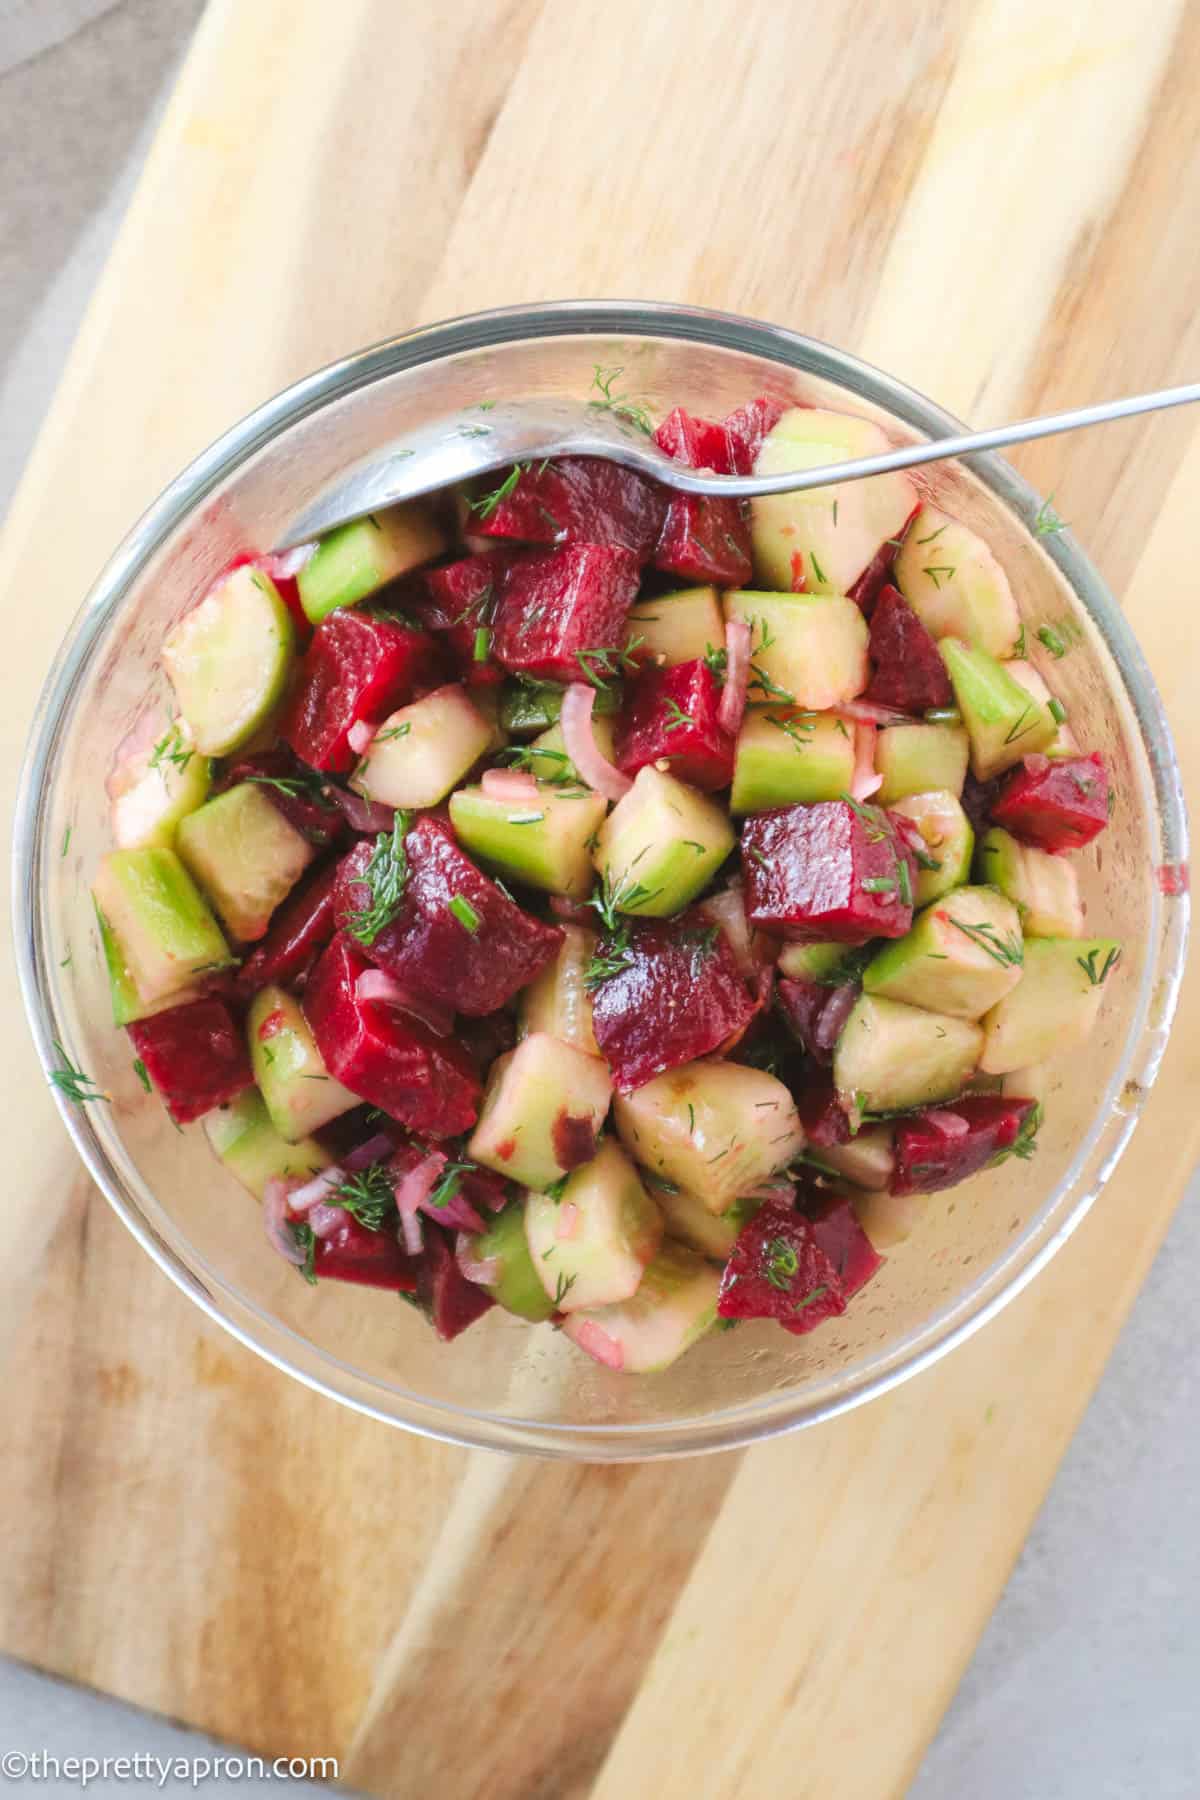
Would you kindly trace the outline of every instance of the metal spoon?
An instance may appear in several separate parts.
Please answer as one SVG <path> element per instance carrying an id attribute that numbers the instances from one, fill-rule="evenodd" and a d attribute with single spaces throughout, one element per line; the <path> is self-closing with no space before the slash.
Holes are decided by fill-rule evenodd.
<path id="1" fill-rule="evenodd" d="M 486 403 L 422 427 L 363 459 L 301 513 L 277 548 L 284 549 L 309 541 L 346 522 L 404 500 L 513 465 L 569 455 L 601 457 L 626 465 L 679 492 L 746 497 L 801 491 L 1045 437 L 1063 432 L 1200 400 L 1200 383 L 1194 383 L 975 432 L 963 433 L 842 462 L 764 476 L 726 476 L 691 469 L 665 454 L 618 402 L 587 403 L 566 399 Z"/>

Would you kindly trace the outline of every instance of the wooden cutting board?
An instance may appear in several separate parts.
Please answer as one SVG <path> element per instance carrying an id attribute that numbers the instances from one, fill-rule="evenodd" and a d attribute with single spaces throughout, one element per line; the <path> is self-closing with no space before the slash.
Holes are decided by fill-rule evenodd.
<path id="1" fill-rule="evenodd" d="M 44 1096 L 8 971 L 4 972 L 5 1374 L 0 1412 L 8 1548 L 0 1566 L 0 1648 L 262 1751 L 340 1756 L 344 1781 L 379 1794 L 510 1800 L 901 1795 L 941 1717 L 1151 1260 L 1196 1154 L 1200 1037 L 1195 976 L 1147 1117 L 1116 1180 L 1054 1266 L 995 1323 L 930 1373 L 848 1418 L 745 1454 L 680 1465 L 589 1469 L 508 1461 L 406 1438 L 314 1398 L 203 1322 L 89 1191 Z M 4 540 L 6 694 L 0 756 L 12 778 L 35 691 L 60 632 L 115 540 L 164 482 L 229 420 L 322 361 L 411 324 L 498 302 L 575 295 L 677 298 L 761 315 L 855 349 L 980 423 L 1194 377 L 1200 361 L 1200 5 L 1046 7 L 1031 0 L 608 0 L 440 0 L 213 0 L 65 376 Z M 1071 521 L 1128 607 L 1171 708 L 1187 778 L 1200 779 L 1200 644 L 1191 619 L 1200 418 L 1185 412 L 1033 448 L 1020 465 Z"/>

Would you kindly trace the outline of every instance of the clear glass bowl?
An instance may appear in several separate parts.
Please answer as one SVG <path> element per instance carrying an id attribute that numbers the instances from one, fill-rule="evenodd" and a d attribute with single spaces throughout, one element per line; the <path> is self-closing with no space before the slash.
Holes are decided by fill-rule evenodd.
<path id="1" fill-rule="evenodd" d="M 42 694 L 24 773 L 15 837 L 16 949 L 32 1029 L 46 1069 L 55 1066 L 54 1039 L 112 1095 L 112 1105 L 63 1106 L 64 1120 L 98 1185 L 148 1253 L 214 1320 L 297 1379 L 379 1419 L 463 1444 L 595 1460 L 643 1458 L 724 1449 L 825 1418 L 888 1389 L 964 1339 L 1032 1278 L 1078 1222 L 1118 1160 L 1159 1064 L 1175 1002 L 1186 936 L 1187 897 L 1169 890 L 1187 852 L 1179 776 L 1160 702 L 1136 643 L 1102 580 L 1068 535 L 1034 536 L 1038 497 L 994 455 L 920 473 L 922 488 L 985 535 L 1008 570 L 1027 622 L 1032 660 L 1047 661 L 1032 627 L 1047 621 L 1075 627 L 1074 649 L 1052 672 L 1082 743 L 1104 751 L 1116 780 L 1113 826 L 1079 861 L 1092 926 L 1123 938 L 1127 950 L 1098 1029 L 1083 1053 L 1056 1070 L 1036 1158 L 1013 1161 L 926 1205 L 921 1225 L 842 1318 L 799 1340 L 765 1324 L 711 1337 L 662 1375 L 623 1379 L 591 1363 L 550 1329 L 532 1329 L 497 1311 L 449 1347 L 394 1296 L 328 1283 L 311 1290 L 267 1246 L 253 1205 L 211 1155 L 199 1127 L 179 1132 L 136 1079 L 125 1034 L 114 1031 L 87 882 L 108 841 L 104 778 L 115 748 L 150 696 L 166 697 L 158 656 L 165 633 L 239 548 L 267 548 L 320 487 L 383 439 L 492 396 L 587 395 L 595 364 L 623 366 L 623 388 L 660 413 L 675 404 L 719 416 L 760 392 L 854 410 L 878 419 L 897 442 L 958 429 L 957 420 L 887 376 L 818 342 L 746 319 L 674 306 L 581 302 L 493 311 L 418 331 L 364 352 L 300 382 L 236 426 L 173 482 L 112 557 L 71 628 Z"/>

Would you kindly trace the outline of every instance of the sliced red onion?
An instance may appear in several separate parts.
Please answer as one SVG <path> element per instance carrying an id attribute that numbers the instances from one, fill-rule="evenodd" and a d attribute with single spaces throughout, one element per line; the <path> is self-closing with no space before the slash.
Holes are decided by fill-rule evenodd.
<path id="1" fill-rule="evenodd" d="M 854 700 L 839 705 L 835 710 L 837 716 L 851 722 L 879 725 L 914 723 L 913 716 L 897 708 L 860 700 Z"/>
<path id="2" fill-rule="evenodd" d="M 325 1239 L 346 1222 L 346 1214 L 344 1208 L 320 1202 L 311 1207 L 307 1216 L 307 1222 L 317 1238 Z"/>
<path id="3" fill-rule="evenodd" d="M 831 991 L 830 996 L 820 1014 L 814 1032 L 814 1040 L 817 1047 L 827 1050 L 833 1049 L 845 1023 L 859 996 L 858 983 L 849 982 Z"/>
<path id="4" fill-rule="evenodd" d="M 460 1272 L 466 1280 L 485 1287 L 494 1287 L 500 1278 L 501 1266 L 499 1257 L 476 1258 L 473 1254 L 474 1239 L 469 1232 L 459 1231 L 456 1240 L 456 1261 Z"/>
<path id="5" fill-rule="evenodd" d="M 719 927 L 728 941 L 740 973 L 747 979 L 756 979 L 759 966 L 752 952 L 751 932 L 745 913 L 743 892 L 739 886 L 731 886 L 705 899 L 700 908 L 704 915 Z"/>
<path id="6" fill-rule="evenodd" d="M 414 994 L 392 976 L 381 970 L 371 969 L 364 972 L 358 977 L 355 988 L 355 996 L 361 1003 L 389 1005 L 405 1010 L 425 1023 L 437 1036 L 448 1037 L 453 1029 L 454 1014 L 451 1009 L 428 997 Z"/>
<path id="7" fill-rule="evenodd" d="M 749 1197 L 757 1200 L 772 1201 L 785 1206 L 793 1206 L 795 1199 L 795 1184 L 783 1177 L 777 1176 L 753 1189 Z"/>
<path id="8" fill-rule="evenodd" d="M 294 1187 L 288 1196 L 288 1209 L 293 1215 L 307 1212 L 314 1206 L 327 1200 L 330 1192 L 341 1184 L 345 1178 L 344 1169 L 336 1164 L 319 1173 L 315 1178 L 301 1186 Z"/>
<path id="9" fill-rule="evenodd" d="M 851 785 L 851 797 L 860 802 L 866 800 L 882 786 L 883 777 L 875 770 L 875 753 L 877 734 L 877 725 L 860 722 L 855 725 L 855 765 Z"/>
<path id="10" fill-rule="evenodd" d="M 574 1202 L 564 1202 L 560 1204 L 555 1236 L 559 1241 L 570 1241 L 577 1235 L 581 1216 L 579 1207 Z"/>
<path id="11" fill-rule="evenodd" d="M 603 755 L 595 741 L 592 719 L 596 690 L 586 683 L 578 682 L 568 686 L 563 699 L 560 718 L 566 752 L 577 771 L 582 782 L 611 801 L 619 801 L 633 786 L 632 780 L 618 769 Z"/>
<path id="12" fill-rule="evenodd" d="M 947 1110 L 937 1109 L 929 1109 L 922 1114 L 923 1120 L 947 1138 L 956 1139 L 969 1134 L 969 1122 L 959 1115 Z"/>
<path id="13" fill-rule="evenodd" d="M 365 834 L 375 834 L 392 830 L 395 814 L 394 809 L 367 800 L 361 796 L 331 783 L 326 791 L 329 797 L 341 811 L 354 831 Z"/>
<path id="14" fill-rule="evenodd" d="M 316 541 L 295 546 L 287 551 L 270 553 L 256 559 L 256 564 L 273 580 L 294 578 L 311 559 L 318 547 Z"/>
<path id="15" fill-rule="evenodd" d="M 523 805 L 537 802 L 539 792 L 535 777 L 531 774 L 520 770 L 495 768 L 486 770 L 483 774 L 481 784 L 485 796 L 506 804 Z"/>
<path id="16" fill-rule="evenodd" d="M 370 746 L 376 734 L 377 727 L 359 719 L 352 725 L 347 735 L 349 746 L 359 756 L 363 756 Z"/>
<path id="17" fill-rule="evenodd" d="M 358 1173 L 377 1162 L 386 1161 L 394 1152 L 396 1146 L 392 1137 L 382 1132 L 370 1137 L 366 1142 L 347 1153 L 343 1159 L 343 1167 L 347 1173 Z"/>
<path id="18" fill-rule="evenodd" d="M 427 1199 L 439 1179 L 447 1161 L 444 1152 L 431 1152 L 412 1168 L 402 1173 L 395 1182 L 395 1193 L 397 1206 L 402 1218 L 415 1213 Z"/>
<path id="19" fill-rule="evenodd" d="M 273 1178 L 268 1181 L 264 1190 L 262 1208 L 263 1223 L 268 1242 L 287 1261 L 298 1268 L 304 1265 L 306 1256 L 288 1226 L 288 1183 L 280 1178 Z"/>
<path id="20" fill-rule="evenodd" d="M 449 1228 L 479 1233 L 486 1229 L 485 1221 L 473 1205 L 460 1191 L 438 1207 L 426 1201 L 422 1203 L 422 1211 L 431 1219 Z"/>
<path id="21" fill-rule="evenodd" d="M 594 910 L 586 903 L 561 895 L 550 895 L 549 900 L 549 909 L 555 917 L 565 922 L 594 927 L 596 923 Z"/>
<path id="22" fill-rule="evenodd" d="M 757 965 L 755 979 L 758 1003 L 762 1011 L 768 1011 L 771 1007 L 776 976 L 776 968 L 774 964 Z"/>
<path id="23" fill-rule="evenodd" d="M 419 1256 L 423 1249 L 423 1230 L 420 1215 L 415 1213 L 400 1215 L 400 1236 L 406 1253 L 411 1256 Z"/>
<path id="24" fill-rule="evenodd" d="M 575 1325 L 572 1335 L 575 1343 L 598 1362 L 616 1371 L 621 1371 L 624 1366 L 624 1353 L 622 1345 L 594 1321 L 584 1319 Z"/>
<path id="25" fill-rule="evenodd" d="M 733 619 L 727 622 L 725 634 L 726 662 L 725 684 L 718 709 L 718 726 L 732 735 L 739 732 L 745 710 L 750 669 L 751 637 L 750 627 L 745 620 Z"/>

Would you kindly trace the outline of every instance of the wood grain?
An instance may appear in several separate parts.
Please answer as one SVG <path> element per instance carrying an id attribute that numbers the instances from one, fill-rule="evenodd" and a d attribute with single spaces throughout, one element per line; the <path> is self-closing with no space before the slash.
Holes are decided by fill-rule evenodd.
<path id="1" fill-rule="evenodd" d="M 1195 978 L 1136 1146 L 1092 1215 L 1047 1273 L 978 1338 L 903 1390 L 828 1426 L 745 1454 L 681 1466 L 573 1470 L 468 1454 L 392 1434 L 316 1399 L 207 1326 L 88 1192 L 43 1096 L 4 971 L 11 1058 L 0 1123 L 15 1150 L 3 1216 L 25 1253 L 0 1276 L 0 1332 L 8 1332 L 0 1448 L 14 1528 L 0 1575 L 0 1647 L 263 1751 L 342 1755 L 344 1780 L 371 1793 L 518 1800 L 827 1795 L 866 1800 L 902 1793 L 967 1661 L 1168 1221 L 1197 1148 Z M 578 294 L 677 298 L 761 314 L 856 349 L 979 421 L 1185 377 L 1199 352 L 1200 7 L 1167 0 L 1132 17 L 1113 0 L 1048 13 L 1024 0 L 873 0 L 795 9 L 756 0 L 577 5 L 461 0 L 397 13 L 382 0 L 217 0 L 209 9 L 7 527 L 3 573 L 16 705 L 0 718 L 0 763 L 11 781 L 35 687 L 67 619 L 110 546 L 175 468 L 238 414 L 305 370 L 408 324 L 492 303 Z M 1199 644 L 1182 633 L 1172 600 L 1193 557 L 1200 428 L 1183 413 L 1022 454 L 1120 586 L 1172 712 L 1187 783 L 1200 779 Z"/>

